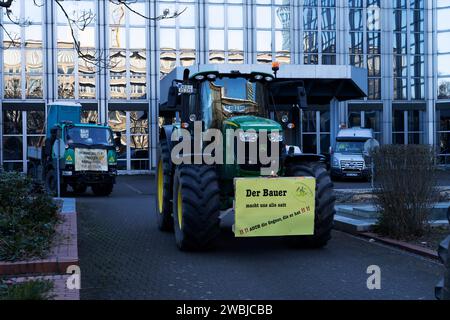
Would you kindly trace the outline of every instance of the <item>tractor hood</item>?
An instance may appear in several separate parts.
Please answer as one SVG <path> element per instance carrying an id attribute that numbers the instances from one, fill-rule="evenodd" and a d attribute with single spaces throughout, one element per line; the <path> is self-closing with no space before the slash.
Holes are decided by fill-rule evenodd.
<path id="1" fill-rule="evenodd" d="M 244 116 L 237 116 L 229 118 L 224 122 L 229 125 L 230 125 L 236 129 L 240 129 L 245 131 L 252 129 L 256 131 L 262 130 L 273 131 L 282 131 L 282 126 L 277 122 L 270 119 L 260 117 L 256 116 L 251 116 L 248 115 Z"/>

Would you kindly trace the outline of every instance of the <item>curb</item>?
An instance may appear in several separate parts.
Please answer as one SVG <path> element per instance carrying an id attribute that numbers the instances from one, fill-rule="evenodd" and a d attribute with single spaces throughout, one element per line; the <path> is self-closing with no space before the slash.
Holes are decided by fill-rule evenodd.
<path id="1" fill-rule="evenodd" d="M 358 235 L 368 239 L 373 239 L 380 242 L 400 249 L 429 258 L 439 261 L 439 257 L 437 251 L 426 248 L 416 245 L 401 241 L 383 237 L 371 232 L 362 232 L 360 233 L 353 233 L 354 235 Z"/>
<path id="2" fill-rule="evenodd" d="M 59 239 L 51 249 L 47 258 L 43 259 L 36 259 L 12 262 L 0 261 L 0 276 L 17 276 L 27 274 L 66 274 L 67 268 L 71 265 L 79 265 L 77 238 L 77 215 L 75 209 L 75 200 L 65 198 L 60 214 L 64 221 L 56 227 Z"/>

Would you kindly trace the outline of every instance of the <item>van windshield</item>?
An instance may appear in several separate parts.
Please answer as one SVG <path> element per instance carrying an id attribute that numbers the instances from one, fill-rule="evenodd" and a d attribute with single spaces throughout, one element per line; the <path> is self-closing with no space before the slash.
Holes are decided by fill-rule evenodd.
<path id="1" fill-rule="evenodd" d="M 357 141 L 341 141 L 336 143 L 335 153 L 348 154 L 362 154 L 364 149 L 364 146 L 365 142 Z"/>

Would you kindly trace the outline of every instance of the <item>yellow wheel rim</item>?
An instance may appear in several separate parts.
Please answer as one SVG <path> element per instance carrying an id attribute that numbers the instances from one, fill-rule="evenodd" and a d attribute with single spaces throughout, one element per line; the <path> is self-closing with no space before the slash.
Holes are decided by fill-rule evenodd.
<path id="1" fill-rule="evenodd" d="M 157 183 L 157 187 L 158 203 L 159 213 L 163 214 L 163 188 L 164 190 L 163 181 L 163 170 L 162 161 L 160 160 L 158 164 Z"/>
<path id="2" fill-rule="evenodd" d="M 181 191 L 181 187 L 180 185 L 178 189 L 177 204 L 177 208 L 178 222 L 180 230 L 182 229 L 182 198 Z"/>

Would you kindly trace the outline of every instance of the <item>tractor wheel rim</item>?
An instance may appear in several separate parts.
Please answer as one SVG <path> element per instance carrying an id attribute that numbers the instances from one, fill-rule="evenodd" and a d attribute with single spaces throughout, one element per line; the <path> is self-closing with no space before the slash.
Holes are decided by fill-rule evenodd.
<path id="1" fill-rule="evenodd" d="M 163 181 L 163 172 L 162 161 L 160 160 L 158 164 L 157 184 L 158 203 L 159 213 L 162 214 L 163 210 L 163 188 L 164 190 Z"/>
<path id="2" fill-rule="evenodd" d="M 178 222 L 180 230 L 182 229 L 182 199 L 181 186 L 178 187 L 177 204 L 177 212 Z"/>

